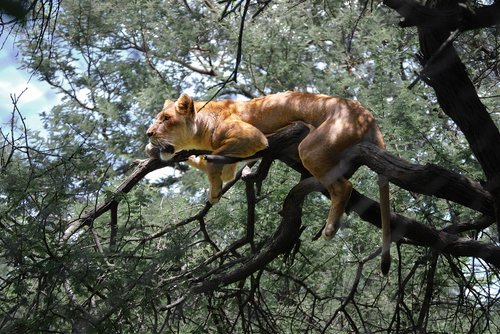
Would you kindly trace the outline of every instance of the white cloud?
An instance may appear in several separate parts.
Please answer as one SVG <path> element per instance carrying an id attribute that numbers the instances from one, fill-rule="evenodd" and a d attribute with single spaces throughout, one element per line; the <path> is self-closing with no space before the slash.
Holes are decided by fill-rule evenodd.
<path id="1" fill-rule="evenodd" d="M 44 95 L 41 89 L 32 83 L 28 83 L 24 84 L 20 82 L 14 83 L 14 85 L 10 82 L 0 80 L 0 91 L 2 91 L 2 95 L 8 95 L 12 100 L 12 96 L 20 98 L 22 103 L 29 103 L 35 101 L 39 99 Z M 0 76 L 2 76 L 4 71 L 0 71 Z M 7 76 L 11 78 L 16 76 Z"/>
<path id="2" fill-rule="evenodd" d="M 59 103 L 59 98 L 49 85 L 44 82 L 38 80 L 25 70 L 19 68 L 20 64 L 16 58 L 17 50 L 13 47 L 12 42 L 8 40 L 0 51 L 0 126 L 4 126 L 9 123 L 13 109 L 13 99 L 17 99 L 17 106 L 20 112 L 25 119 L 28 127 L 33 130 L 42 130 L 43 128 L 39 115 L 43 111 L 48 111 L 54 106 Z"/>

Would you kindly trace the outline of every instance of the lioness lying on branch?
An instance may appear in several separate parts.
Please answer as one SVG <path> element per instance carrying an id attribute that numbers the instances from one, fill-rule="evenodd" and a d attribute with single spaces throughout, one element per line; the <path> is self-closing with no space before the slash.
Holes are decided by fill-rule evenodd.
<path id="1" fill-rule="evenodd" d="M 351 193 L 352 184 L 344 177 L 351 165 L 341 157 L 347 149 L 361 142 L 372 143 L 381 148 L 385 147 L 382 135 L 371 113 L 356 101 L 323 95 L 294 92 L 286 92 L 253 99 L 247 102 L 228 100 L 205 102 L 194 102 L 187 94 L 182 94 L 175 103 L 168 99 L 147 132 L 150 142 L 145 149 L 151 157 L 169 160 L 176 152 L 195 149 L 211 151 L 216 155 L 242 158 L 249 157 L 268 146 L 266 136 L 294 122 L 302 122 L 307 124 L 311 131 L 298 146 L 300 159 L 304 167 L 326 188 L 330 195 L 331 205 L 327 221 L 322 233 L 326 239 L 332 238 L 340 226 L 339 222 Z M 222 182 L 233 178 L 236 168 L 236 164 L 223 165 L 210 162 L 198 157 L 191 157 L 189 164 L 206 172 L 210 183 L 208 200 L 213 204 L 219 201 L 221 196 Z M 379 174 L 379 182 L 382 229 L 382 273 L 387 274 L 390 264 L 390 243 L 391 239 L 389 201 L 389 188 L 387 179 Z"/>

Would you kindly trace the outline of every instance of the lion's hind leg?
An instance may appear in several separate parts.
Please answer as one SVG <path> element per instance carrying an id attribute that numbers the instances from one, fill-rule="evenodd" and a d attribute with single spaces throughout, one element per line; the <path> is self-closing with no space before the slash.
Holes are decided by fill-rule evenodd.
<path id="1" fill-rule="evenodd" d="M 341 122 L 337 122 L 333 120 L 328 120 L 312 131 L 299 145 L 299 154 L 301 161 L 304 166 L 329 192 L 331 203 L 327 220 L 322 233 L 326 239 L 332 238 L 336 233 L 340 226 L 340 220 L 350 196 L 352 189 L 352 184 L 343 176 L 349 172 L 350 166 L 348 162 L 342 160 L 341 157 L 346 148 L 359 141 L 359 136 L 356 131 L 351 131 L 343 126 Z"/>
<path id="2" fill-rule="evenodd" d="M 303 147 L 299 147 L 300 156 L 303 164 L 306 169 L 325 187 L 329 194 L 331 203 L 327 220 L 322 233 L 325 239 L 332 239 L 340 227 L 340 220 L 344 212 L 347 203 L 350 197 L 352 189 L 352 183 L 342 176 L 347 172 L 342 163 L 333 163 L 326 155 L 321 158 L 309 159 L 304 151 L 312 152 Z"/>

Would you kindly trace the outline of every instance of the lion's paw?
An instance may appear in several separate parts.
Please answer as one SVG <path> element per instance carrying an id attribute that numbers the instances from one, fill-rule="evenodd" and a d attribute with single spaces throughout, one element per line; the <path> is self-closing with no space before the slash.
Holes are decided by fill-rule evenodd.
<path id="1" fill-rule="evenodd" d="M 219 201 L 221 197 L 219 194 L 219 196 L 215 196 L 209 195 L 208 199 L 209 203 L 213 205 L 219 202 Z"/>

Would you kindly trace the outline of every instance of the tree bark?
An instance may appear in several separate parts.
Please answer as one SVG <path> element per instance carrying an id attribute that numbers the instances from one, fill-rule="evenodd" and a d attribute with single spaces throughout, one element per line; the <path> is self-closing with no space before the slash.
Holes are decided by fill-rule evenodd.
<path id="1" fill-rule="evenodd" d="M 273 235 L 267 241 L 266 245 L 261 249 L 259 253 L 253 256 L 249 256 L 240 267 L 228 272 L 224 272 L 220 274 L 198 282 L 191 287 L 191 292 L 195 294 L 212 291 L 220 286 L 231 284 L 246 278 L 250 275 L 263 268 L 281 254 L 291 251 L 291 250 L 299 238 L 300 232 L 303 201 L 308 194 L 314 191 L 319 191 L 324 188 L 316 181 L 312 177 L 300 182 L 294 187 L 290 191 L 283 204 L 283 210 L 281 211 L 283 216 L 281 223 Z"/>
<path id="2" fill-rule="evenodd" d="M 280 255 L 290 251 L 298 240 L 300 233 L 302 209 L 303 201 L 308 194 L 315 191 L 326 191 L 313 177 L 300 181 L 290 192 L 284 202 L 282 213 L 284 218 L 272 237 L 268 238 L 265 246 L 255 255 L 247 256 L 239 267 L 201 280 L 195 280 L 190 292 L 194 294 L 207 293 L 220 287 L 237 282 L 264 268 L 268 264 Z M 420 223 L 412 219 L 393 213 L 391 217 L 391 226 L 394 241 L 403 240 L 418 246 L 428 247 L 439 253 L 445 253 L 456 257 L 467 256 L 479 258 L 500 269 L 500 247 L 451 234 Z M 378 203 L 354 190 L 352 194 L 346 209 L 355 212 L 364 220 L 380 228 L 380 207 Z"/>
<path id="3" fill-rule="evenodd" d="M 448 233 L 444 230 L 440 231 L 432 227 L 420 223 L 410 218 L 398 214 L 392 213 L 391 220 L 392 237 L 395 242 L 402 239 L 418 246 L 429 247 L 434 250 L 452 255 L 458 257 L 467 256 L 480 258 L 500 269 L 500 247 L 467 238 L 462 238 L 454 234 Z M 356 212 L 362 219 L 380 228 L 380 208 L 378 203 L 354 190 L 353 191 L 350 200 L 346 209 Z"/>

